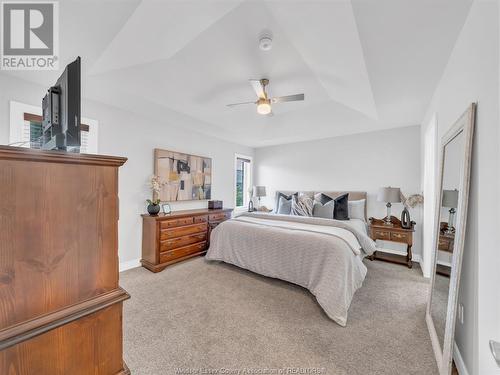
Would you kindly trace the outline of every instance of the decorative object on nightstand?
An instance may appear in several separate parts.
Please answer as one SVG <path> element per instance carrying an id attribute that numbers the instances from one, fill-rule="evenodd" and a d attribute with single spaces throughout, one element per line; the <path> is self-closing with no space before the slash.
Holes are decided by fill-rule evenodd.
<path id="1" fill-rule="evenodd" d="M 263 212 L 267 213 L 272 212 L 272 209 L 267 208 L 266 206 L 261 206 L 256 210 L 259 212 Z"/>
<path id="2" fill-rule="evenodd" d="M 255 196 L 258 198 L 258 207 L 262 206 L 261 205 L 261 197 L 265 197 L 266 195 L 266 187 L 264 186 L 255 186 L 254 191 Z"/>
<path id="3" fill-rule="evenodd" d="M 381 202 L 386 202 L 387 212 L 386 216 L 384 220 L 384 224 L 388 226 L 392 226 L 393 224 L 391 221 L 391 211 L 392 203 L 398 203 L 401 201 L 400 196 L 400 189 L 391 187 L 381 187 L 379 190 L 377 200 Z"/>
<path id="4" fill-rule="evenodd" d="M 413 235 L 415 222 L 411 221 L 411 226 L 409 229 L 403 228 L 399 219 L 394 216 L 390 216 L 391 224 L 389 227 L 386 223 L 386 218 L 382 219 L 376 219 L 372 217 L 369 220 L 369 232 L 370 236 L 374 241 L 378 239 L 379 240 L 390 241 L 399 243 L 403 243 L 407 245 L 407 251 L 406 260 L 400 255 L 376 252 L 368 258 L 372 260 L 377 259 L 400 264 L 406 264 L 408 268 L 412 268 L 412 255 Z"/>
<path id="5" fill-rule="evenodd" d="M 418 205 L 423 203 L 423 196 L 420 194 L 415 194 L 410 196 L 407 199 L 401 191 L 400 195 L 400 199 L 404 206 L 401 216 L 401 223 L 403 228 L 407 229 L 411 229 L 411 219 L 410 215 L 409 208 L 414 208 Z"/>
<path id="6" fill-rule="evenodd" d="M 405 206 L 401 214 L 401 224 L 403 228 L 408 229 L 411 227 L 411 219 L 409 211 L 407 207 Z"/>
<path id="7" fill-rule="evenodd" d="M 248 206 L 248 212 L 252 212 L 255 211 L 254 205 L 252 200 L 250 198 Z"/>
<path id="8" fill-rule="evenodd" d="M 446 234 L 455 234 L 454 222 L 454 218 L 456 211 L 458 200 L 459 191 L 455 189 L 456 190 L 443 190 L 442 207 L 450 208 L 449 211 L 449 217 L 448 226 L 446 230 Z"/>

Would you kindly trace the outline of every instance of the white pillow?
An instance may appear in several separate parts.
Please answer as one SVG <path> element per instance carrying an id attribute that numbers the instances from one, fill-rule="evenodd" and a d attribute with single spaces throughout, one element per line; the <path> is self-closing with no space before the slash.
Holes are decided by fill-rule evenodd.
<path id="1" fill-rule="evenodd" d="M 365 209 L 366 199 L 360 199 L 362 200 L 348 201 L 349 218 L 352 219 L 360 219 L 364 221 L 365 221 Z"/>

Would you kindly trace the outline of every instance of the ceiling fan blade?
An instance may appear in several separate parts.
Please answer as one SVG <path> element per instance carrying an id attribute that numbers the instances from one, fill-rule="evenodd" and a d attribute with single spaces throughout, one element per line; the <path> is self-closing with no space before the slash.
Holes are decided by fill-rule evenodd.
<path id="1" fill-rule="evenodd" d="M 261 83 L 260 80 L 250 79 L 249 82 L 254 90 L 256 94 L 259 98 L 265 98 L 265 93 Z"/>
<path id="2" fill-rule="evenodd" d="M 305 95 L 303 94 L 294 94 L 296 95 L 291 95 L 285 96 L 275 97 L 271 99 L 271 103 L 278 103 L 294 101 L 301 101 L 305 99 Z"/>
<path id="3" fill-rule="evenodd" d="M 251 104 L 255 104 L 255 101 L 249 101 L 247 102 L 243 102 L 235 103 L 227 104 L 226 106 L 230 107 L 235 106 L 242 105 Z"/>

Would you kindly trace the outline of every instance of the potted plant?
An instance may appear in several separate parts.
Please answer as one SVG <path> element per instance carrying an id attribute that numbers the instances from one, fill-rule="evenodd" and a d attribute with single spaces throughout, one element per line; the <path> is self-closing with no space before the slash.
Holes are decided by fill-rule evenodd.
<path id="1" fill-rule="evenodd" d="M 153 197 L 156 196 L 154 195 L 159 196 L 161 189 L 161 188 L 166 184 L 161 182 L 159 177 L 155 175 L 153 175 L 150 180 L 150 187 L 153 193 Z M 160 200 L 159 198 L 153 199 L 155 198 L 151 199 L 147 199 L 146 202 L 148 203 L 147 210 L 150 215 L 155 216 L 160 212 Z"/>
<path id="2" fill-rule="evenodd" d="M 160 207 L 159 202 L 160 204 L 160 199 L 156 199 L 152 200 L 151 199 L 147 199 L 148 207 L 147 205 L 147 210 L 150 215 L 155 216 L 160 212 Z"/>

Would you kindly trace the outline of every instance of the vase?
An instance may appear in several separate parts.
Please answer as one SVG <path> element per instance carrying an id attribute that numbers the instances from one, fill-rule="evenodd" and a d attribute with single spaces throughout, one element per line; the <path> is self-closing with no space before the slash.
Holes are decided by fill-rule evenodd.
<path id="1" fill-rule="evenodd" d="M 158 204 L 149 204 L 147 207 L 147 209 L 148 213 L 152 216 L 157 216 L 160 211 L 160 205 Z"/>

